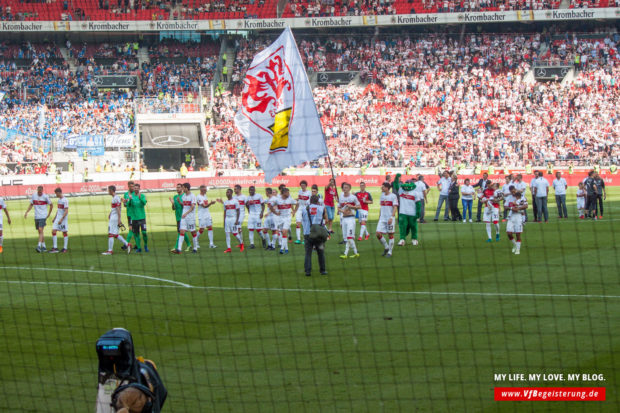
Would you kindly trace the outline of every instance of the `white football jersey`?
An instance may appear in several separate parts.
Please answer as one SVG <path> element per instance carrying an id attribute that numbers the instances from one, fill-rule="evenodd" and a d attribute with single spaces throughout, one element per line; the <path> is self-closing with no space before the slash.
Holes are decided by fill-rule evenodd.
<path id="1" fill-rule="evenodd" d="M 187 214 L 184 219 L 189 221 L 194 220 L 195 222 L 195 213 L 196 209 L 195 208 L 190 212 L 191 207 L 196 205 L 197 199 L 196 201 L 196 196 L 192 193 L 186 194 L 184 193 L 182 197 L 183 210 L 183 214 Z"/>
<path id="2" fill-rule="evenodd" d="M 382 193 L 380 199 L 380 220 L 387 220 L 391 218 L 393 213 L 393 207 L 398 206 L 399 202 L 398 201 L 398 197 L 393 193 L 391 192 L 387 194 Z"/>
<path id="3" fill-rule="evenodd" d="M 117 208 L 121 206 L 121 199 L 119 195 L 115 195 L 112 199 L 111 203 L 111 207 L 110 220 L 119 220 L 120 216 L 119 217 Z"/>
<path id="4" fill-rule="evenodd" d="M 43 219 L 47 218 L 47 213 L 48 205 L 52 203 L 48 195 L 43 193 L 40 197 L 36 192 L 31 199 L 31 203 L 34 207 L 34 215 L 35 219 Z"/>
<path id="5" fill-rule="evenodd" d="M 203 220 L 210 217 L 210 214 L 209 207 L 206 206 L 210 203 L 209 202 L 207 196 L 205 195 L 198 194 L 196 197 L 196 202 L 198 210 L 198 218 L 199 220 Z"/>
<path id="6" fill-rule="evenodd" d="M 68 200 L 67 198 L 63 196 L 63 197 L 58 199 L 57 207 L 57 211 L 54 220 L 57 220 L 65 214 L 65 210 L 68 210 L 69 205 Z"/>
<path id="7" fill-rule="evenodd" d="M 233 199 L 237 201 L 240 207 L 240 213 L 242 216 L 245 212 L 245 211 L 247 200 L 247 196 L 242 194 L 238 195 L 233 195 Z"/>
<path id="8" fill-rule="evenodd" d="M 240 209 L 239 202 L 235 199 L 234 198 L 229 200 L 227 199 L 223 201 L 224 206 L 225 210 L 225 216 L 228 220 L 228 218 L 233 218 L 233 219 L 237 217 L 237 213 L 236 210 Z"/>
<path id="9" fill-rule="evenodd" d="M 523 205 L 527 206 L 528 204 L 526 197 L 522 195 L 518 198 L 511 194 L 506 197 L 505 198 L 505 204 L 507 208 L 511 208 L 517 206 L 523 206 Z M 510 210 L 509 211 L 509 216 L 512 216 L 514 214 L 519 215 L 523 215 L 525 212 L 525 210 L 521 210 L 517 212 Z"/>
<path id="10" fill-rule="evenodd" d="M 339 208 L 344 208 L 344 206 L 349 206 L 351 207 L 356 206 L 360 207 L 360 203 L 358 199 L 355 195 L 351 194 L 350 193 L 348 197 L 343 194 L 339 199 Z M 355 215 L 355 211 L 352 209 L 350 209 L 351 213 L 347 215 Z"/>
<path id="11" fill-rule="evenodd" d="M 265 202 L 262 196 L 262 195 L 255 193 L 254 195 L 250 196 L 247 197 L 246 201 L 249 209 L 249 213 L 255 215 L 260 215 L 260 214 L 262 210 L 262 204 Z"/>
<path id="12" fill-rule="evenodd" d="M 284 200 L 281 196 L 277 198 L 275 207 L 280 214 L 280 218 L 291 218 L 292 214 L 292 207 L 298 203 L 290 196 Z"/>
<path id="13" fill-rule="evenodd" d="M 299 206 L 299 208 L 305 208 L 309 204 L 310 197 L 313 193 L 309 190 L 304 191 L 300 189 L 298 193 L 298 197 L 297 199 Z"/>

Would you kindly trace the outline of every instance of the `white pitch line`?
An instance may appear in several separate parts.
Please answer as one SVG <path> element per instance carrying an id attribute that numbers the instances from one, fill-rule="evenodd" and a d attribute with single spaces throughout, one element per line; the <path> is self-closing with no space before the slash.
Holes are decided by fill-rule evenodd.
<path id="1" fill-rule="evenodd" d="M 284 292 L 309 293 L 347 294 L 400 295 L 426 295 L 430 296 L 481 297 L 510 297 L 533 298 L 582 298 L 605 299 L 620 299 L 620 295 L 571 294 L 533 293 L 470 292 L 415 291 L 375 290 L 318 289 L 288 288 L 248 287 L 199 286 L 189 286 L 184 288 L 199 290 L 228 291 Z M 34 281 L 8 280 L 0 280 L 0 283 L 10 284 L 43 285 L 89 286 L 116 287 L 135 287 L 158 288 L 179 288 L 179 285 L 159 285 L 145 284 L 146 285 L 126 284 L 91 283 L 81 282 L 56 282 Z"/>
<path id="2" fill-rule="evenodd" d="M 14 266 L 15 267 L 7 266 L 1 266 L 0 269 L 28 270 L 45 271 L 67 272 L 84 273 L 89 273 L 109 275 L 116 275 L 137 278 L 145 279 L 169 283 L 177 285 L 186 288 L 191 288 L 192 286 L 184 283 L 172 280 L 161 278 L 145 275 L 125 273 L 93 270 L 79 269 L 53 268 L 22 267 Z"/>

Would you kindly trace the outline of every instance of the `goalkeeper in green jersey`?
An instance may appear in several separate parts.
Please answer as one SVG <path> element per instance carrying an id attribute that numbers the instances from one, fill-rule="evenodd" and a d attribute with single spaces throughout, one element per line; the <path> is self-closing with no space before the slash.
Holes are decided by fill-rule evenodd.
<path id="1" fill-rule="evenodd" d="M 182 218 L 183 212 L 182 195 L 183 197 L 183 187 L 181 184 L 177 184 L 176 188 L 177 194 L 173 198 L 169 198 L 172 205 L 172 209 L 175 213 L 177 226 L 177 233 L 180 234 L 180 222 Z M 184 236 L 184 241 L 187 247 L 186 250 L 187 251 L 191 250 L 191 242 L 187 231 Z M 175 251 L 178 244 L 178 239 L 180 235 L 178 235 L 175 246 L 171 251 Z"/>
<path id="2" fill-rule="evenodd" d="M 128 189 L 123 196 L 122 202 L 123 202 L 127 208 L 127 201 L 129 200 L 130 196 L 133 192 L 134 188 L 134 181 L 129 180 L 127 184 Z M 126 240 L 129 245 L 133 237 L 132 226 L 132 220 L 130 214 L 130 209 L 126 208 L 127 219 L 129 230 L 129 232 Z M 124 246 L 122 248 L 124 250 L 128 247 Z"/>
<path id="3" fill-rule="evenodd" d="M 144 243 L 144 251 L 149 253 L 148 246 L 148 241 L 146 225 L 146 221 L 145 208 L 147 201 L 144 194 L 140 193 L 140 184 L 134 184 L 134 189 L 132 194 L 130 194 L 128 199 L 123 201 L 128 209 L 128 215 L 130 215 L 132 220 L 131 225 L 137 248 L 135 252 L 139 253 L 142 252 L 140 237 L 140 231 L 142 234 L 142 239 Z"/>

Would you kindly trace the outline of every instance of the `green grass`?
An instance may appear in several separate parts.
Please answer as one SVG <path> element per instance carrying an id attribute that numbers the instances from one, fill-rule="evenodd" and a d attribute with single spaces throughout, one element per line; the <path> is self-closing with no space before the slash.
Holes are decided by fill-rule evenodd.
<path id="1" fill-rule="evenodd" d="M 217 250 L 202 249 L 198 255 L 173 256 L 168 252 L 177 236 L 167 194 L 147 194 L 150 254 L 100 256 L 107 247 L 107 214 L 110 197 L 70 198 L 70 254 L 37 254 L 33 221 L 23 219 L 27 201 L 8 201 L 14 225 L 5 225 L 4 253 L 0 255 L 0 412 L 93 412 L 98 367 L 94 346 L 98 337 L 110 328 L 122 326 L 132 331 L 138 353 L 156 361 L 170 394 L 164 412 L 395 412 L 594 411 L 617 412 L 620 408 L 620 299 L 619 270 L 620 190 L 611 190 L 604 221 L 555 220 L 555 206 L 550 203 L 551 223 L 526 225 L 522 255 L 513 256 L 504 232 L 500 243 L 487 244 L 483 224 L 437 223 L 421 225 L 420 246 L 395 247 L 393 259 L 381 258 L 382 247 L 374 238 L 358 244 L 361 259 L 340 261 L 341 247 L 331 240 L 327 246 L 328 277 L 303 275 L 303 247 L 292 245 L 288 257 L 259 249 L 225 255 L 220 205 L 213 212 Z M 493 402 L 493 386 L 606 386 L 607 402 Z M 494 382 L 494 373 L 603 373 L 606 382 Z M 188 284 L 188 289 L 165 281 L 129 277 L 120 273 L 140 274 Z M 435 199 L 431 197 L 427 220 L 434 214 Z M 570 216 L 576 215 L 573 203 L 569 206 Z M 376 220 L 376 205 L 370 219 Z"/>

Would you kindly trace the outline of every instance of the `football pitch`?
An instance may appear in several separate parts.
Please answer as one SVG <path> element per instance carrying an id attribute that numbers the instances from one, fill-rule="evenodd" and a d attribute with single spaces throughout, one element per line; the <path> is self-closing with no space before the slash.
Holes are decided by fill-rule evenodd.
<path id="1" fill-rule="evenodd" d="M 558 221 L 553 196 L 549 201 L 550 223 L 527 223 L 520 256 L 511 254 L 503 222 L 501 242 L 486 243 L 484 224 L 443 222 L 433 223 L 437 190 L 432 191 L 426 213 L 427 224 L 420 225 L 420 246 L 394 247 L 393 258 L 382 258 L 383 247 L 375 238 L 357 243 L 361 258 L 341 260 L 340 230 L 326 246 L 328 276 L 319 275 L 315 253 L 312 278 L 303 276 L 304 246 L 290 244 L 290 254 L 284 256 L 261 248 L 226 254 L 220 203 L 212 207 L 217 250 L 210 250 L 204 233 L 199 253 L 176 256 L 169 252 L 176 240 L 176 223 L 168 198 L 174 193 L 146 193 L 150 253 L 125 255 L 116 242 L 114 256 L 101 256 L 107 248 L 107 218 L 111 196 L 69 197 L 69 254 L 38 254 L 32 213 L 24 220 L 27 200 L 6 202 L 14 224 L 4 223 L 4 251 L 0 256 L 0 412 L 94 412 L 97 381 L 96 339 L 114 326 L 132 331 L 137 353 L 155 361 L 169 393 L 163 412 L 523 412 L 536 411 L 581 412 L 620 412 L 620 246 L 620 189 L 610 188 L 603 221 L 585 221 L 576 219 L 575 188 L 569 188 L 569 219 Z M 606 387 L 606 402 L 494 402 L 494 387 Z M 369 230 L 373 235 L 378 212 L 379 189 L 371 189 L 376 205 L 371 206 Z M 565 380 L 529 381 L 532 374 L 563 374 Z M 601 374 L 604 380 L 567 380 L 568 374 Z M 526 381 L 495 381 L 497 374 L 522 374 Z M 210 200 L 224 195 L 222 189 L 208 192 Z M 51 223 L 48 219 L 46 242 L 51 249 Z"/>

